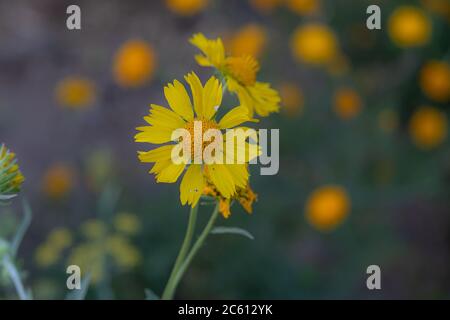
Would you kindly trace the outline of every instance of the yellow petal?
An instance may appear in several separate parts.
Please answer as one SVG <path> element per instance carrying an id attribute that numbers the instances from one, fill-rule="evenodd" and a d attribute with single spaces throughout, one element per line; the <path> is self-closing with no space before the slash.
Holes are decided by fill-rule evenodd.
<path id="1" fill-rule="evenodd" d="M 227 142 L 224 143 L 225 157 L 226 164 L 240 164 L 247 163 L 256 157 L 261 155 L 262 151 L 261 147 L 255 143 L 250 143 L 246 141 L 242 138 L 238 137 L 236 141 L 235 137 L 233 144 L 234 149 L 234 153 L 226 146 Z M 247 133 L 245 137 L 248 137 Z M 242 129 L 241 127 L 237 129 Z"/>
<path id="2" fill-rule="evenodd" d="M 182 84 L 176 79 L 173 84 L 168 84 L 164 89 L 164 93 L 167 100 L 172 110 L 182 117 L 187 120 L 192 120 L 194 116 L 191 102 L 187 92 L 183 84 Z"/>
<path id="3" fill-rule="evenodd" d="M 193 207 L 197 204 L 198 200 L 199 200 L 205 185 L 205 181 L 201 165 L 190 165 L 185 174 L 181 182 L 180 187 L 180 200 L 183 205 L 187 203 Z"/>
<path id="4" fill-rule="evenodd" d="M 222 101 L 222 85 L 217 78 L 213 76 L 206 83 L 203 92 L 203 116 L 207 119 L 211 119 L 214 115 L 219 107 Z"/>
<path id="5" fill-rule="evenodd" d="M 248 108 L 247 108 L 243 106 L 239 106 L 234 108 L 224 115 L 220 121 L 219 122 L 219 127 L 222 129 L 232 128 L 237 126 L 243 123 L 244 122 L 251 121 L 255 121 L 250 118 Z"/>
<path id="6" fill-rule="evenodd" d="M 200 66 L 207 67 L 211 67 L 212 65 L 210 61 L 204 55 L 198 54 L 199 55 L 195 55 L 195 59 Z"/>
<path id="7" fill-rule="evenodd" d="M 270 84 L 266 83 L 258 82 L 251 86 L 243 86 L 229 76 L 227 79 L 228 90 L 238 95 L 239 100 L 241 105 L 247 107 L 249 111 L 249 116 L 252 117 L 254 112 L 261 116 L 267 116 L 273 112 L 278 112 L 280 107 L 279 104 L 281 99 L 277 91 L 270 87 Z"/>
<path id="8" fill-rule="evenodd" d="M 171 137 L 173 130 L 169 128 L 160 127 L 152 126 L 148 126 L 144 127 L 139 127 L 135 129 L 143 132 L 135 134 L 135 142 L 142 142 L 156 144 L 160 144 L 165 143 L 171 141 Z"/>
<path id="9" fill-rule="evenodd" d="M 159 184 L 160 182 L 167 183 L 172 183 L 176 182 L 178 178 L 181 174 L 185 168 L 186 164 L 182 163 L 183 164 L 173 164 L 171 161 L 169 165 L 168 165 L 163 169 L 156 175 L 156 180 Z"/>
<path id="10" fill-rule="evenodd" d="M 208 172 L 209 176 L 212 182 L 217 188 L 222 195 L 226 198 L 230 198 L 234 194 L 236 190 L 234 181 L 233 177 L 227 169 L 226 166 L 228 165 L 220 164 L 206 165 Z"/>
<path id="11" fill-rule="evenodd" d="M 227 169 L 230 173 L 233 179 L 235 185 L 244 189 L 247 184 L 249 176 L 248 170 L 246 164 L 234 164 L 232 165 L 227 165 L 226 167 Z"/>
<path id="12" fill-rule="evenodd" d="M 193 72 L 191 72 L 185 76 L 185 80 L 187 81 L 190 86 L 193 98 L 194 108 L 196 113 L 198 117 L 203 116 L 203 87 L 200 80 L 197 75 Z"/>
<path id="13" fill-rule="evenodd" d="M 153 126 L 159 126 L 172 129 L 173 130 L 184 127 L 186 122 L 176 113 L 164 107 L 158 105 L 152 104 L 151 107 L 149 116 L 144 117 L 144 120 L 149 124 Z"/>
<path id="14" fill-rule="evenodd" d="M 248 109 L 248 115 L 249 117 L 253 117 L 254 111 L 252 98 L 246 88 L 230 77 L 228 77 L 227 80 L 227 87 L 230 92 L 237 94 L 240 104 Z"/>
<path id="15" fill-rule="evenodd" d="M 219 69 L 223 66 L 225 58 L 225 52 L 222 40 L 220 38 L 214 39 L 207 39 L 202 33 L 198 33 L 193 35 L 189 41 L 192 44 L 201 50 L 204 56 L 199 55 L 195 56 L 198 63 L 203 66 L 213 66 Z"/>
<path id="16" fill-rule="evenodd" d="M 268 116 L 270 113 L 279 111 L 279 104 L 281 100 L 279 95 L 277 91 L 271 88 L 269 83 L 256 82 L 253 86 L 247 88 L 251 97 L 253 101 L 253 107 L 257 114 L 261 116 Z"/>
<path id="17" fill-rule="evenodd" d="M 146 152 L 139 152 L 138 155 L 140 161 L 143 162 L 156 162 L 162 160 L 167 160 L 171 159 L 171 154 L 172 150 L 174 147 L 174 145 L 165 145 Z"/>
<path id="18" fill-rule="evenodd" d="M 150 174 L 154 174 L 158 175 L 162 170 L 169 166 L 173 162 L 169 159 L 165 159 L 167 160 L 159 160 L 156 162 L 155 163 L 152 168 L 149 172 Z"/>

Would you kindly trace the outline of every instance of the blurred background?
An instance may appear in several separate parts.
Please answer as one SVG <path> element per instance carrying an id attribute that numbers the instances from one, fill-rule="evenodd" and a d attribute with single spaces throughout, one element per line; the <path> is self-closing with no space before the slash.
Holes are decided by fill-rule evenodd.
<path id="1" fill-rule="evenodd" d="M 19 198 L 27 198 L 33 210 L 33 221 L 17 256 L 27 286 L 32 288 L 35 299 L 62 299 L 66 292 L 66 266 L 75 263 L 92 271 L 92 281 L 87 298 L 143 299 L 146 287 L 160 294 L 168 277 L 184 235 L 189 209 L 180 205 L 178 184 L 157 184 L 148 171 L 151 167 L 138 161 L 136 151 L 150 148 L 133 142 L 136 127 L 143 125 L 150 103 L 165 105 L 162 86 L 194 70 L 205 80 L 214 71 L 197 66 L 193 56 L 199 51 L 187 42 L 192 33 L 201 32 L 208 37 L 223 37 L 227 52 L 234 55 L 251 54 L 261 62 L 260 78 L 279 90 L 283 102 L 280 113 L 261 119 L 260 128 L 280 128 L 280 172 L 274 176 L 260 176 L 256 167 L 251 182 L 259 197 L 250 216 L 236 204 L 229 219 L 220 218 L 218 225 L 243 227 L 254 235 L 255 240 L 229 235 L 210 235 L 180 285 L 176 298 L 270 299 L 339 298 L 450 298 L 450 146 L 447 132 L 450 95 L 449 0 L 396 1 L 304 0 L 223 0 L 109 1 L 0 0 L 0 140 L 16 153 L 25 182 Z M 11 206 L 0 207 L 0 238 L 11 238 L 22 216 L 21 200 L 17 198 Z M 66 29 L 66 6 L 76 3 L 81 7 L 82 30 Z M 380 265 L 382 290 L 369 291 L 366 287 L 366 267 L 372 264 Z M 373 3 L 381 7 L 381 30 L 366 29 L 366 8 Z M 15 294 L 8 282 L 0 287 L 0 298 L 15 298 Z M 208 219 L 211 207 L 200 207 L 200 223 Z M 230 97 L 227 104 L 235 105 L 238 99 Z"/>

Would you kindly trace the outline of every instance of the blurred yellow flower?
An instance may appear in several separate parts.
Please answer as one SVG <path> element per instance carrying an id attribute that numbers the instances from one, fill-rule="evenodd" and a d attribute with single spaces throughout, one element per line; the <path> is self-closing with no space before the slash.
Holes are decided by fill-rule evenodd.
<path id="1" fill-rule="evenodd" d="M 317 14 L 320 10 L 321 5 L 320 0 L 285 0 L 286 2 L 287 7 L 293 12 L 299 15 L 304 16 Z"/>
<path id="2" fill-rule="evenodd" d="M 43 244 L 37 247 L 35 254 L 35 261 L 37 265 L 38 266 L 42 268 L 46 268 L 58 262 L 60 255 L 60 250 L 56 247 L 52 246 L 50 243 L 44 242 Z"/>
<path id="3" fill-rule="evenodd" d="M 410 120 L 409 127 L 409 131 L 413 141 L 420 148 L 425 150 L 434 148 L 442 143 L 446 139 L 448 124 L 447 117 L 445 113 L 433 107 L 426 106 L 420 108 L 416 111 L 415 111 Z"/>
<path id="4" fill-rule="evenodd" d="M 450 67 L 448 63 L 443 61 L 430 61 L 424 65 L 420 73 L 420 84 L 423 91 L 429 98 L 435 101 L 440 102 L 445 102 L 449 100 L 450 96 Z"/>
<path id="5" fill-rule="evenodd" d="M 249 117 L 247 108 L 240 106 L 232 109 L 217 123 L 214 117 L 222 101 L 222 84 L 213 75 L 203 86 L 197 75 L 193 72 L 185 76 L 185 80 L 189 83 L 192 92 L 193 102 L 189 96 L 183 84 L 177 80 L 165 87 L 164 92 L 169 105 L 171 109 L 152 104 L 149 115 L 144 118 L 149 125 L 137 128 L 140 132 L 135 135 L 135 141 L 154 144 L 164 144 L 172 141 L 172 134 L 175 129 L 186 129 L 190 133 L 191 147 L 195 144 L 198 139 L 202 139 L 203 133 L 209 129 L 224 130 L 228 128 L 234 128 L 245 122 L 254 121 Z M 230 164 L 225 162 L 209 164 L 203 163 L 203 159 L 187 163 L 183 161 L 177 164 L 173 162 L 171 155 L 174 149 L 184 142 L 180 141 L 175 144 L 168 144 L 146 152 L 139 152 L 139 158 L 141 162 L 155 163 L 150 172 L 155 174 L 157 183 L 175 183 L 184 172 L 180 187 L 180 200 L 183 205 L 187 204 L 193 207 L 197 204 L 206 181 L 207 176 L 226 198 L 230 198 L 236 191 L 236 187 L 244 187 L 248 180 L 249 173 L 245 163 L 241 164 L 236 163 Z M 201 123 L 200 132 L 194 132 L 196 121 Z M 225 148 L 222 153 L 225 160 L 228 155 Z M 200 144 L 202 149 L 201 155 L 208 144 Z M 193 146 L 190 151 L 194 152 Z"/>
<path id="6" fill-rule="evenodd" d="M 105 237 L 107 233 L 107 228 L 106 224 L 102 221 L 97 219 L 90 219 L 86 221 L 81 225 L 81 232 L 87 239 L 92 240 L 96 240 L 101 239 Z"/>
<path id="7" fill-rule="evenodd" d="M 63 163 L 55 163 L 48 168 L 44 175 L 42 183 L 42 189 L 45 194 L 49 197 L 55 199 L 60 199 L 66 196 L 70 193 L 73 188 L 76 174 L 74 169 L 70 165 Z"/>
<path id="8" fill-rule="evenodd" d="M 94 242 L 95 243 L 84 243 L 79 245 L 71 252 L 67 262 L 68 265 L 78 265 L 82 271 L 86 274 L 90 274 L 92 284 L 98 284 L 102 279 L 104 275 L 105 252 L 103 244 Z"/>
<path id="9" fill-rule="evenodd" d="M 95 102 L 97 93 L 96 87 L 94 83 L 89 79 L 77 76 L 69 76 L 60 81 L 56 86 L 55 92 L 55 96 L 57 103 L 61 106 L 66 107 L 72 109 L 84 109 L 90 106 Z"/>
<path id="10" fill-rule="evenodd" d="M 139 252 L 125 237 L 118 235 L 111 235 L 106 240 L 106 245 L 107 251 L 110 255 L 115 261 L 118 267 L 125 269 L 128 269 L 137 266 L 141 260 L 141 256 Z"/>
<path id="11" fill-rule="evenodd" d="M 303 94 L 299 87 L 294 83 L 289 82 L 285 82 L 279 85 L 279 90 L 281 98 L 282 110 L 289 116 L 295 116 L 299 114 L 303 111 L 304 99 Z"/>
<path id="12" fill-rule="evenodd" d="M 432 25 L 430 20 L 423 10 L 417 7 L 411 6 L 400 6 L 390 15 L 388 22 L 388 32 L 391 39 L 398 47 L 415 47 L 424 45 L 428 42 L 431 34 Z"/>
<path id="13" fill-rule="evenodd" d="M 253 211 L 253 204 L 257 199 L 257 195 L 251 188 L 249 184 L 243 188 L 237 188 L 237 192 L 231 199 L 223 197 L 221 194 L 213 184 L 208 183 L 203 190 L 203 195 L 210 196 L 219 200 L 219 211 L 224 218 L 228 218 L 231 214 L 230 208 L 232 199 L 238 201 L 247 213 L 251 214 Z"/>
<path id="14" fill-rule="evenodd" d="M 281 4 L 282 4 L 283 0 L 249 0 L 250 5 L 255 9 L 260 12 L 264 14 L 268 14 L 272 12 Z"/>
<path id="15" fill-rule="evenodd" d="M 25 179 L 21 172 L 17 163 L 16 155 L 12 152 L 6 148 L 5 144 L 1 144 L 0 147 L 0 195 L 3 194 L 15 193 L 19 192 L 23 183 Z"/>
<path id="16" fill-rule="evenodd" d="M 362 102 L 359 94 L 355 90 L 351 88 L 344 87 L 338 89 L 335 93 L 333 98 L 334 100 L 333 105 L 333 109 L 340 118 L 344 120 L 348 120 L 353 118 L 358 115 L 362 107 Z"/>
<path id="17" fill-rule="evenodd" d="M 298 27 L 295 31 L 291 39 L 291 47 L 293 56 L 299 61 L 302 62 L 319 65 L 329 63 L 338 53 L 338 43 L 335 35 L 331 29 L 328 26 L 314 23 Z"/>
<path id="18" fill-rule="evenodd" d="M 307 200 L 305 211 L 306 217 L 310 224 L 320 231 L 330 231 L 336 228 L 348 216 L 350 209 L 350 200 L 345 189 L 340 186 L 330 185 L 326 185 L 314 190 Z"/>
<path id="19" fill-rule="evenodd" d="M 192 16 L 204 10 L 209 3 L 209 0 L 165 0 L 165 2 L 169 10 L 170 10 L 174 13 L 181 16 Z"/>
<path id="20" fill-rule="evenodd" d="M 81 232 L 87 240 L 75 247 L 70 253 L 67 262 L 69 264 L 76 264 L 86 273 L 91 273 L 91 280 L 94 284 L 100 282 L 104 277 L 108 261 L 113 262 L 115 266 L 123 270 L 126 270 L 139 264 L 141 260 L 141 256 L 137 248 L 131 244 L 127 238 L 120 234 L 115 233 L 111 234 L 108 233 L 108 227 L 103 221 L 96 219 L 92 219 L 85 222 L 81 225 Z M 128 214 L 124 214 L 125 219 L 130 221 L 132 215 Z M 129 232 L 132 228 L 132 231 L 137 230 L 136 226 L 127 226 Z"/>
<path id="21" fill-rule="evenodd" d="M 114 77 L 117 84 L 123 87 L 137 87 L 142 85 L 152 78 L 156 67 L 156 55 L 151 45 L 144 41 L 136 39 L 134 40 L 129 40 L 121 46 L 114 57 L 113 70 Z"/>
<path id="22" fill-rule="evenodd" d="M 390 108 L 386 108 L 379 112 L 377 120 L 378 124 L 378 126 L 383 133 L 389 134 L 396 130 L 398 126 L 398 116 L 395 110 L 394 110 Z"/>
<path id="23" fill-rule="evenodd" d="M 37 265 L 42 268 L 46 268 L 57 263 L 63 250 L 70 246 L 72 243 L 72 235 L 70 231 L 66 228 L 62 227 L 57 227 L 50 232 L 45 241 L 45 242 L 38 246 L 35 253 L 35 260 Z"/>
<path id="24" fill-rule="evenodd" d="M 117 214 L 114 219 L 114 225 L 116 229 L 117 230 L 126 234 L 134 235 L 135 234 L 140 230 L 140 226 L 141 226 L 140 222 L 137 216 L 134 214 L 129 213 L 125 212 L 120 212 L 122 213 Z"/>
<path id="25" fill-rule="evenodd" d="M 194 56 L 199 65 L 206 67 L 214 67 L 225 77 L 227 85 L 227 89 L 238 96 L 240 103 L 248 109 L 250 118 L 255 112 L 261 116 L 267 116 L 273 112 L 278 112 L 280 99 L 277 91 L 271 88 L 270 84 L 256 81 L 256 76 L 259 69 L 259 63 L 251 56 L 226 56 L 222 40 L 218 38 L 214 40 L 208 39 L 202 34 L 198 33 L 193 36 L 190 41 L 193 45 L 200 49 L 202 53 Z"/>
<path id="26" fill-rule="evenodd" d="M 233 56 L 247 56 L 249 55 L 258 58 L 260 57 L 267 44 L 267 31 L 262 26 L 255 24 L 249 24 L 242 27 L 232 35 L 232 36 L 226 43 L 230 53 Z"/>
<path id="27" fill-rule="evenodd" d="M 62 250 L 68 247 L 72 244 L 72 233 L 66 228 L 62 227 L 58 227 L 58 228 L 53 229 L 51 233 L 48 235 L 47 242 L 49 245 L 58 250 Z"/>

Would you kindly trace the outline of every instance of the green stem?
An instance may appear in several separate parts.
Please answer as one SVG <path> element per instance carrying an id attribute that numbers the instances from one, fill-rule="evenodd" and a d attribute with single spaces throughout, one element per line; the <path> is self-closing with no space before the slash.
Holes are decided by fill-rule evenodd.
<path id="1" fill-rule="evenodd" d="M 172 299 L 178 284 L 191 262 L 194 257 L 203 244 L 206 238 L 210 232 L 218 216 L 219 210 L 219 204 L 217 203 L 215 208 L 207 224 L 197 240 L 189 253 L 186 258 L 180 266 L 169 286 L 169 283 L 163 295 L 162 299 Z"/>
<path id="2" fill-rule="evenodd" d="M 195 207 L 191 208 L 189 218 L 188 225 L 183 243 L 182 245 L 167 283 L 162 296 L 163 300 L 167 293 L 168 289 L 172 286 L 172 283 L 177 272 L 180 266 L 184 260 L 186 256 L 191 245 L 192 240 L 195 228 L 197 217 L 198 207 L 198 203 Z"/>
<path id="3" fill-rule="evenodd" d="M 18 295 L 21 300 L 29 300 L 27 293 L 26 293 L 19 274 L 15 266 L 10 259 L 9 255 L 7 254 L 3 259 L 3 263 L 15 287 L 16 291 Z"/>
<path id="4" fill-rule="evenodd" d="M 29 203 L 25 200 L 23 201 L 24 215 L 24 216 L 20 225 L 12 241 L 11 242 L 10 251 L 11 249 L 11 255 L 13 259 L 16 257 L 17 252 L 25 234 L 28 229 L 32 219 L 32 215 L 31 210 Z"/>

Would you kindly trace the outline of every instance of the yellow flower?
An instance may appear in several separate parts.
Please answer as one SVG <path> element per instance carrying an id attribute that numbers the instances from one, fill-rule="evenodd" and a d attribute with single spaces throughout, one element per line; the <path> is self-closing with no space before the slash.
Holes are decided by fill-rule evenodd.
<path id="1" fill-rule="evenodd" d="M 23 183 L 25 179 L 21 172 L 17 163 L 16 155 L 5 147 L 2 143 L 0 146 L 0 195 L 5 194 L 15 193 L 19 192 Z"/>
<path id="2" fill-rule="evenodd" d="M 227 42 L 227 46 L 231 55 L 234 56 L 252 56 L 258 59 L 265 48 L 267 44 L 267 33 L 265 29 L 261 26 L 256 24 L 249 24 L 244 26 L 234 33 L 232 37 Z"/>
<path id="3" fill-rule="evenodd" d="M 340 224 L 342 223 L 349 213 L 350 209 L 350 201 L 345 189 L 339 186 L 330 185 L 326 185 L 315 190 L 308 198 L 305 209 L 306 216 L 311 225 L 321 231 L 330 231 L 336 228 Z"/>
<path id="4" fill-rule="evenodd" d="M 288 116 L 293 116 L 297 115 L 303 111 L 303 106 L 304 102 L 303 93 L 297 85 L 293 83 L 286 82 L 279 85 L 279 90 L 281 97 L 281 102 L 284 110 Z"/>
<path id="5" fill-rule="evenodd" d="M 318 13 L 320 9 L 321 3 L 320 5 L 320 0 L 286 0 L 287 7 L 293 12 L 297 14 L 302 16 L 307 15 L 313 15 Z"/>
<path id="6" fill-rule="evenodd" d="M 249 0 L 250 5 L 255 9 L 260 12 L 264 14 L 267 14 L 272 12 L 281 4 L 283 0 Z"/>
<path id="7" fill-rule="evenodd" d="M 193 45 L 200 49 L 202 53 L 195 56 L 199 65 L 207 67 L 214 67 L 225 77 L 228 90 L 233 93 L 237 94 L 241 105 L 247 107 L 251 117 L 255 112 L 261 116 L 266 116 L 273 112 L 278 112 L 280 99 L 277 91 L 270 87 L 270 84 L 256 81 L 256 76 L 259 69 L 259 63 L 251 56 L 226 56 L 223 44 L 220 38 L 213 40 L 207 39 L 204 35 L 199 33 L 194 35 L 190 40 Z"/>
<path id="8" fill-rule="evenodd" d="M 91 219 L 84 222 L 81 227 L 81 231 L 82 233 L 87 239 L 92 240 L 96 240 L 101 239 L 105 237 L 107 233 L 107 228 L 104 222 L 100 220 L 96 219 Z"/>
<path id="9" fill-rule="evenodd" d="M 250 214 L 253 212 L 253 204 L 257 199 L 257 195 L 251 188 L 248 184 L 244 188 L 238 187 L 235 195 L 231 199 L 223 197 L 214 185 L 208 182 L 202 191 L 204 195 L 213 197 L 219 200 L 219 212 L 222 214 L 224 218 L 228 218 L 231 214 L 230 208 L 231 204 L 231 201 L 235 200 L 239 202 L 246 212 Z"/>
<path id="10" fill-rule="evenodd" d="M 361 99 L 358 93 L 354 89 L 348 88 L 341 88 L 336 91 L 334 98 L 334 103 L 333 107 L 335 112 L 340 118 L 344 120 L 348 120 L 355 117 L 361 111 L 362 105 Z"/>
<path id="11" fill-rule="evenodd" d="M 135 39 L 137 40 L 129 40 L 121 46 L 115 56 L 113 66 L 113 72 L 115 80 L 121 87 L 137 87 L 142 85 L 152 78 L 156 67 L 156 55 L 151 45 L 144 41 Z"/>
<path id="12" fill-rule="evenodd" d="M 387 134 L 391 133 L 397 128 L 398 124 L 398 116 L 396 112 L 392 109 L 388 108 L 385 109 L 379 112 L 378 117 L 378 125 L 381 131 Z"/>
<path id="13" fill-rule="evenodd" d="M 67 164 L 63 163 L 57 163 L 49 167 L 45 173 L 43 178 L 42 187 L 44 193 L 49 197 L 55 199 L 59 199 L 63 198 L 68 195 L 73 188 L 74 184 L 75 176 L 75 172 L 73 168 Z"/>
<path id="14" fill-rule="evenodd" d="M 58 228 L 53 229 L 51 233 L 49 235 L 47 241 L 48 245 L 49 245 L 58 250 L 62 250 L 68 247 L 72 244 L 72 233 L 66 228 L 62 227 L 58 227 Z"/>
<path id="15" fill-rule="evenodd" d="M 418 109 L 411 117 L 409 125 L 409 131 L 413 141 L 420 148 L 425 150 L 434 148 L 443 142 L 446 137 L 448 124 L 446 114 L 435 108 L 426 106 Z"/>
<path id="16" fill-rule="evenodd" d="M 125 237 L 118 235 L 111 235 L 106 240 L 106 245 L 107 251 L 110 255 L 115 261 L 118 267 L 125 269 L 128 269 L 134 267 L 139 264 L 141 260 L 141 256 L 139 252 Z"/>
<path id="17" fill-rule="evenodd" d="M 439 61 L 430 61 L 424 65 L 420 73 L 420 84 L 423 91 L 429 98 L 439 102 L 445 102 L 449 100 L 450 96 L 450 67 L 448 63 Z"/>
<path id="18" fill-rule="evenodd" d="M 429 40 L 432 27 L 429 19 L 423 10 L 413 6 L 400 6 L 390 15 L 388 22 L 388 32 L 391 39 L 398 47 L 415 47 L 425 45 Z"/>
<path id="19" fill-rule="evenodd" d="M 97 93 L 96 87 L 94 83 L 89 79 L 77 76 L 69 76 L 60 81 L 57 85 L 55 91 L 55 97 L 58 104 L 64 107 L 71 109 L 84 109 L 90 106 L 95 102 Z"/>
<path id="20" fill-rule="evenodd" d="M 50 266 L 55 264 L 59 259 L 60 254 L 60 250 L 57 248 L 46 242 L 45 243 L 41 245 L 36 249 L 35 256 L 35 260 L 37 265 L 42 268 L 46 268 Z"/>
<path id="21" fill-rule="evenodd" d="M 130 213 L 124 212 L 117 214 L 115 218 L 114 219 L 114 225 L 117 230 L 126 234 L 128 234 L 132 235 L 137 233 L 140 229 L 140 222 L 136 215 Z"/>
<path id="22" fill-rule="evenodd" d="M 323 24 L 314 24 L 316 23 L 298 27 L 294 33 L 291 40 L 291 46 L 293 55 L 298 61 L 316 65 L 321 65 L 326 64 L 333 60 L 338 55 L 338 44 L 335 35 L 331 29 Z"/>
<path id="23" fill-rule="evenodd" d="M 200 12 L 205 9 L 209 2 L 209 0 L 167 0 L 165 1 L 167 8 L 173 12 L 174 13 L 183 16 L 192 16 Z"/>
<path id="24" fill-rule="evenodd" d="M 154 144 L 164 144 L 171 141 L 173 132 L 178 129 L 186 129 L 190 134 L 191 141 L 180 141 L 176 144 L 170 144 L 145 152 L 139 152 L 139 158 L 141 162 L 155 163 L 150 172 L 156 174 L 156 182 L 171 183 L 176 182 L 187 166 L 187 170 L 182 179 L 180 186 L 180 199 L 182 204 L 196 205 L 204 188 L 206 175 L 227 199 L 236 193 L 236 187 L 243 187 L 247 184 L 249 174 L 245 164 L 195 164 L 201 162 L 194 159 L 193 163 L 188 165 L 184 162 L 177 164 L 172 161 L 172 152 L 175 147 L 180 148 L 184 142 L 192 146 L 201 145 L 201 155 L 208 143 L 201 143 L 201 138 L 206 130 L 211 129 L 221 130 L 236 127 L 244 122 L 253 120 L 249 117 L 247 108 L 241 106 L 232 109 L 217 123 L 213 118 L 222 100 L 222 86 L 216 77 L 211 77 L 203 86 L 195 73 L 190 73 L 184 77 L 192 90 L 193 104 L 183 84 L 177 80 L 163 89 L 171 110 L 152 103 L 149 116 L 144 118 L 149 125 L 137 128 L 141 132 L 135 135 L 135 141 Z M 224 157 L 227 157 L 226 150 L 224 150 Z"/>

